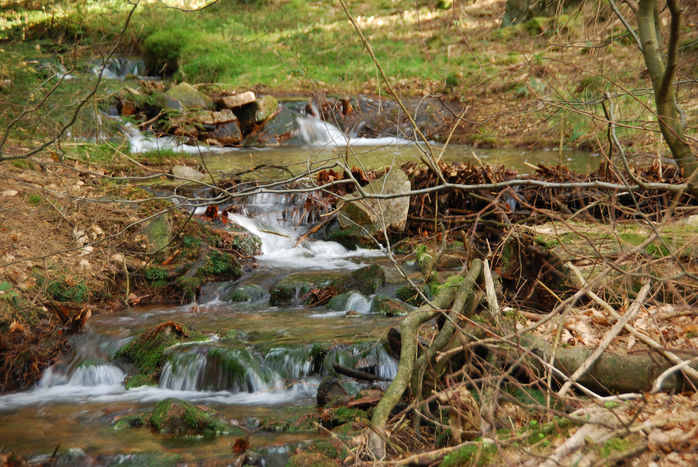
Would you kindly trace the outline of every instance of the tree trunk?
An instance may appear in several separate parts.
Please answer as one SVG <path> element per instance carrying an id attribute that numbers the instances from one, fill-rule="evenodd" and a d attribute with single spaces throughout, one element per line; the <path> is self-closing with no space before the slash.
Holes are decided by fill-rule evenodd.
<path id="1" fill-rule="evenodd" d="M 692 193 L 698 194 L 698 160 L 688 144 L 684 134 L 684 124 L 678 114 L 678 106 L 675 99 L 675 89 L 673 84 L 676 74 L 681 11 L 677 0 L 667 0 L 667 4 L 671 14 L 670 33 L 666 57 L 662 56 L 661 24 L 657 0 L 639 0 L 638 7 L 636 13 L 643 57 L 649 73 L 655 93 L 655 101 L 659 126 L 676 162 L 683 171 Z"/>

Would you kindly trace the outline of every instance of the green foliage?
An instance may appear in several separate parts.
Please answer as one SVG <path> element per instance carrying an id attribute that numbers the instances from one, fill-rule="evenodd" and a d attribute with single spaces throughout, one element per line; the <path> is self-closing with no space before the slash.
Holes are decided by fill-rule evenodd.
<path id="1" fill-rule="evenodd" d="M 160 281 L 164 281 L 168 278 L 169 272 L 165 267 L 157 266 L 149 266 L 145 268 L 144 273 L 145 277 L 152 282 Z"/>
<path id="2" fill-rule="evenodd" d="M 149 74 L 164 75 L 171 75 L 178 69 L 180 53 L 185 44 L 190 40 L 186 31 L 177 29 L 162 29 L 145 38 L 141 48 L 141 52 L 144 58 Z"/>
<path id="3" fill-rule="evenodd" d="M 89 298 L 90 292 L 89 288 L 83 279 L 76 281 L 62 277 L 55 280 L 47 280 L 42 274 L 37 274 L 36 277 L 38 286 L 46 288 L 46 292 L 54 299 L 61 302 L 75 302 L 80 303 L 85 302 Z"/>
<path id="4" fill-rule="evenodd" d="M 231 274 L 236 277 L 239 277 L 241 273 L 239 265 L 235 257 L 230 254 L 218 250 L 214 250 L 210 253 L 205 265 L 200 269 L 200 274 L 207 276 L 215 276 Z"/>
<path id="5" fill-rule="evenodd" d="M 439 467 L 481 466 L 488 465 L 493 461 L 497 453 L 496 445 L 489 443 L 482 442 L 478 444 L 467 445 L 445 456 Z"/>
<path id="6" fill-rule="evenodd" d="M 33 205 L 37 205 L 41 203 L 43 200 L 43 198 L 37 195 L 33 194 L 32 194 L 27 197 L 27 201 L 31 204 Z"/>

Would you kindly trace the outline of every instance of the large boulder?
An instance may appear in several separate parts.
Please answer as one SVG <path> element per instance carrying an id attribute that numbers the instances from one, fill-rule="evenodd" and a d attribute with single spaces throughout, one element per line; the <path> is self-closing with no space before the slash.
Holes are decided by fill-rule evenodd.
<path id="1" fill-rule="evenodd" d="M 203 109 L 207 110 L 211 110 L 215 107 L 213 100 L 186 82 L 182 82 L 169 89 L 165 94 L 166 101 L 168 106 L 176 110 L 182 111 Z"/>
<path id="2" fill-rule="evenodd" d="M 366 296 L 375 294 L 381 286 L 385 283 L 386 277 L 384 269 L 378 265 L 369 265 L 353 271 L 349 274 L 336 279 L 331 284 L 339 292 L 356 290 Z"/>
<path id="3" fill-rule="evenodd" d="M 357 195 L 355 200 L 344 201 L 340 208 L 338 219 L 341 229 L 347 229 L 358 225 L 365 228 L 368 234 L 372 235 L 382 229 L 383 225 L 392 230 L 401 231 L 405 228 L 409 206 L 409 196 L 386 199 L 358 199 Z M 411 188 L 410 181 L 402 170 L 393 168 L 383 176 L 371 182 L 362 189 L 368 194 L 401 194 L 408 193 Z"/>

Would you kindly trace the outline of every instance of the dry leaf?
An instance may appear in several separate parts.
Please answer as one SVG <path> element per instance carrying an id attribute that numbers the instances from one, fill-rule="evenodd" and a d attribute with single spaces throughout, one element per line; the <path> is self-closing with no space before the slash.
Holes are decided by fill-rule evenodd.
<path id="1" fill-rule="evenodd" d="M 13 320 L 9 327 L 10 333 L 18 332 L 23 333 L 24 331 L 24 326 L 15 320 Z"/>

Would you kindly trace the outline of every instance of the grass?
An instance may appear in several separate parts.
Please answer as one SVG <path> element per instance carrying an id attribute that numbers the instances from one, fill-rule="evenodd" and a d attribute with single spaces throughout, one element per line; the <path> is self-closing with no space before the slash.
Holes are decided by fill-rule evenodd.
<path id="1" fill-rule="evenodd" d="M 467 141 L 478 146 L 502 146 L 507 136 L 519 145 L 571 146 L 598 151 L 598 141 L 605 141 L 606 128 L 599 99 L 605 91 L 647 88 L 647 80 L 640 75 L 642 60 L 624 30 L 606 21 L 610 14 L 607 6 L 575 10 L 558 18 L 535 18 L 516 26 L 500 27 L 502 5 L 455 4 L 455 9 L 442 10 L 433 2 L 416 4 L 408 0 L 350 1 L 347 5 L 367 37 L 391 82 L 404 96 L 441 91 L 449 97 L 472 102 L 470 121 L 484 121 L 468 131 Z M 164 74 L 177 81 L 220 83 L 226 88 L 308 92 L 317 89 L 338 93 L 386 93 L 377 70 L 339 4 L 333 0 L 260 0 L 218 3 L 200 12 L 185 13 L 150 2 L 138 8 L 118 52 L 143 55 L 152 74 Z M 123 0 L 75 2 L 57 0 L 47 7 L 8 6 L 0 25 L 0 39 L 8 41 L 0 52 L 0 79 L 12 81 L 13 94 L 0 90 L 0 96 L 11 104 L 0 120 L 8 121 L 26 102 L 25 96 L 39 86 L 31 102 L 36 102 L 55 80 L 24 59 L 54 59 L 85 73 L 90 52 L 104 49 L 115 40 L 130 5 Z M 644 130 L 653 106 L 646 96 L 620 98 L 617 102 L 618 133 L 623 141 L 655 152 L 660 136 Z M 24 141 L 55 133 L 71 114 L 71 106 L 60 103 L 73 102 L 87 87 L 67 80 L 52 101 L 56 103 L 41 119 L 16 126 L 10 136 Z M 108 100 L 116 83 L 105 83 L 95 100 L 88 103 L 71 135 L 94 138 L 94 110 Z M 684 75 L 698 68 L 698 61 L 690 58 L 696 47 L 698 32 L 694 26 L 687 26 L 681 39 L 681 63 Z M 540 97 L 565 104 L 540 108 L 529 105 Z M 504 117 L 512 106 L 521 117 L 503 121 L 489 118 L 494 113 Z M 80 47 L 72 49 L 72 40 L 80 38 Z M 605 48 L 597 45 L 604 40 L 611 41 Z M 689 113 L 689 126 L 695 119 L 694 113 Z M 144 156 L 159 162 L 158 155 Z M 530 137 L 520 130 L 529 127 Z"/>

